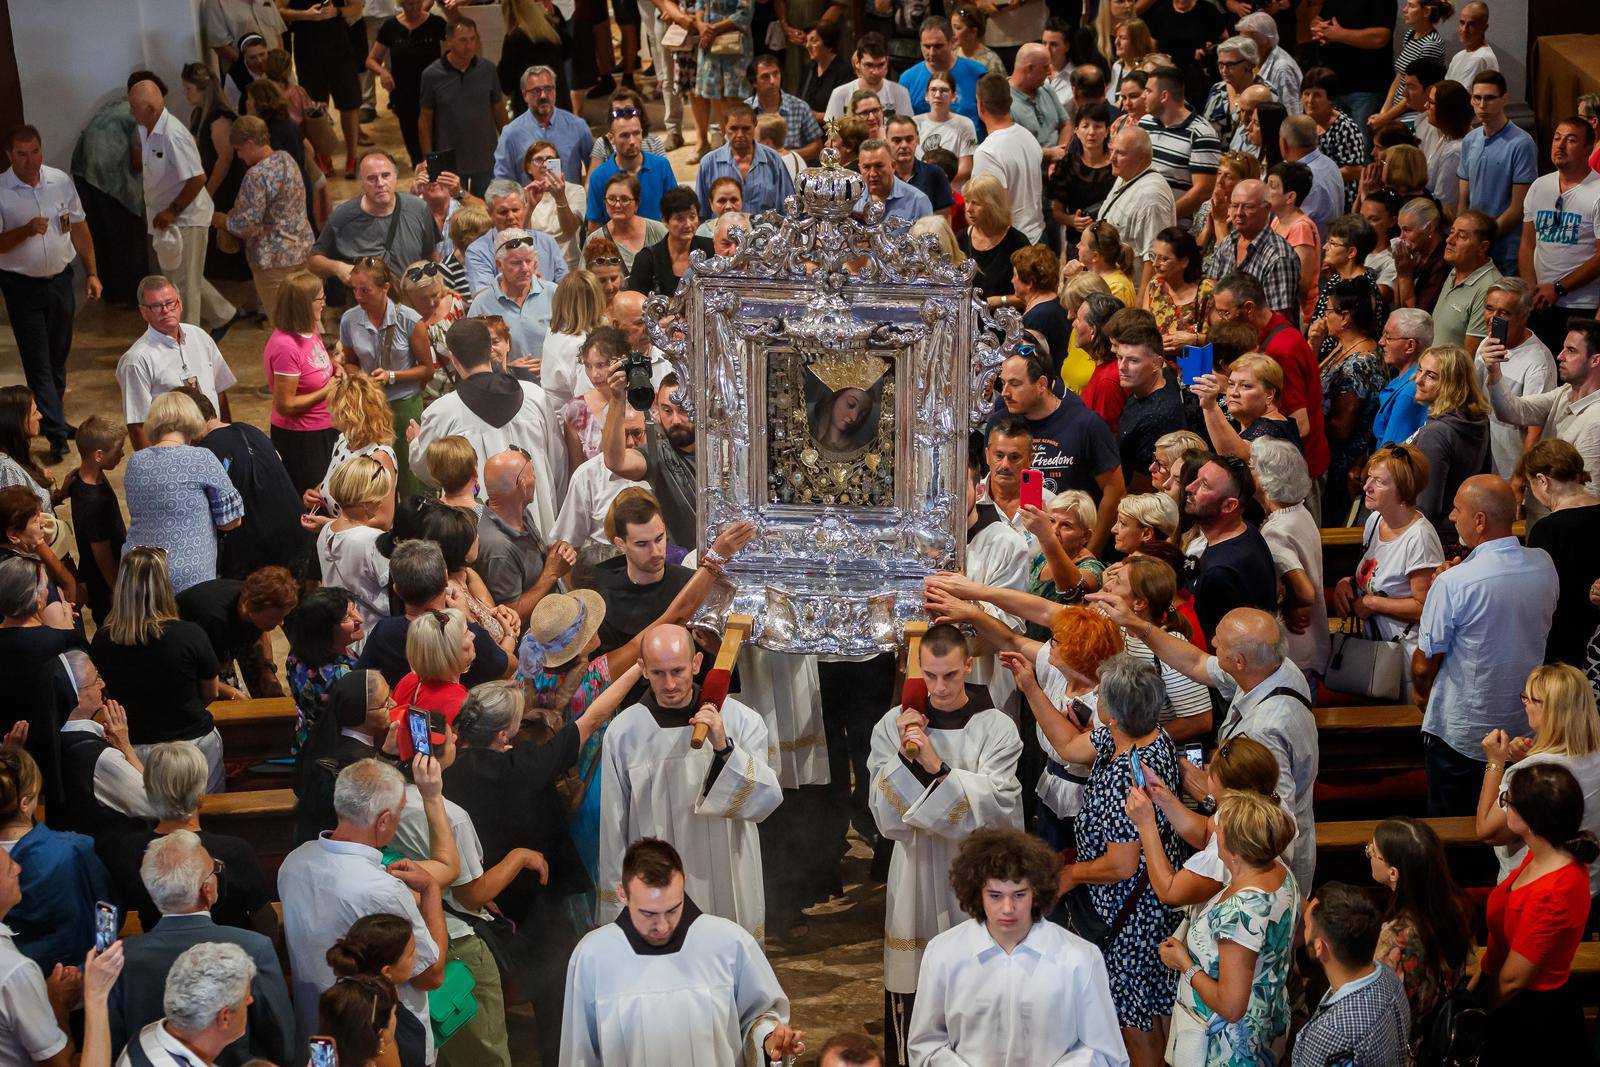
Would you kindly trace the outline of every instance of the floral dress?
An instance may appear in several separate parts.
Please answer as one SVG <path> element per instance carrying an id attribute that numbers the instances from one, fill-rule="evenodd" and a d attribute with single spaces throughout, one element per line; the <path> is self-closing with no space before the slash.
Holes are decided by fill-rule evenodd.
<path id="1" fill-rule="evenodd" d="M 1181 305 L 1174 302 L 1169 287 L 1163 282 L 1158 282 L 1151 288 L 1149 309 L 1155 318 L 1157 327 L 1163 336 L 1176 332 L 1205 334 L 1207 330 L 1214 283 L 1208 278 L 1200 282 L 1194 299 L 1189 303 Z"/>
<path id="2" fill-rule="evenodd" d="M 1176 929 L 1181 915 L 1161 902 L 1148 883 L 1142 849 L 1135 877 L 1117 883 L 1085 885 L 1097 913 L 1112 924 L 1135 885 L 1144 876 L 1140 899 L 1104 953 L 1120 1026 L 1151 1031 L 1156 1016 L 1171 1014 L 1178 976 L 1161 962 L 1156 947 Z M 1097 755 L 1075 824 L 1078 863 L 1099 859 L 1113 844 L 1140 841 L 1137 828 L 1125 811 L 1126 798 L 1133 787 L 1130 751 L 1117 755 L 1110 727 L 1100 726 L 1089 735 Z M 1163 730 L 1153 743 L 1140 749 L 1142 763 L 1166 781 L 1178 781 L 1179 767 L 1174 745 Z M 1181 867 L 1188 851 L 1158 808 L 1155 814 L 1164 851 L 1175 869 Z"/>
<path id="3" fill-rule="evenodd" d="M 715 55 L 710 48 L 698 48 L 694 90 L 696 95 L 705 100 L 736 98 L 742 100 L 751 95 L 752 90 L 747 77 L 747 70 L 752 58 L 752 38 L 753 0 L 697 0 L 694 6 L 695 14 L 709 26 L 730 19 L 740 34 L 741 52 L 733 55 Z"/>
<path id="4" fill-rule="evenodd" d="M 1388 381 L 1380 352 L 1351 352 L 1341 358 L 1324 360 L 1321 367 L 1322 401 L 1325 420 L 1331 415 L 1335 401 L 1342 394 L 1353 394 L 1358 402 L 1355 429 L 1349 438 L 1339 442 L 1329 435 L 1330 462 L 1327 470 L 1324 503 L 1324 516 L 1342 523 L 1350 501 L 1347 472 L 1362 465 L 1375 446 L 1374 424 L 1379 402 L 1379 395 Z"/>
<path id="5" fill-rule="evenodd" d="M 585 396 L 581 395 L 575 397 L 561 409 L 562 422 L 575 433 L 581 446 L 583 459 L 587 460 L 601 452 L 604 421 L 602 417 L 596 417 Z"/>
<path id="6" fill-rule="evenodd" d="M 1375 310 L 1375 321 L 1381 325 L 1387 321 L 1389 306 L 1379 286 L 1377 271 L 1370 267 L 1364 267 L 1364 273 L 1351 280 L 1364 283 Z M 1340 282 L 1345 280 L 1335 273 L 1323 279 L 1311 319 L 1307 320 L 1307 327 L 1323 317 L 1326 312 L 1332 290 Z M 1338 346 L 1337 339 L 1330 334 L 1324 336 L 1317 353 L 1319 360 L 1328 357 Z"/>
<path id="7" fill-rule="evenodd" d="M 291 652 L 286 658 L 285 665 L 291 694 L 295 702 L 296 718 L 291 746 L 291 757 L 297 757 L 303 745 L 322 713 L 326 711 L 334 684 L 355 667 L 355 660 L 351 656 L 341 654 L 328 664 L 315 668 L 307 666 Z"/>
<path id="8" fill-rule="evenodd" d="M 1206 1025 L 1206 1067 L 1254 1067 L 1277 1062 L 1276 1050 L 1290 1025 L 1286 981 L 1292 953 L 1294 927 L 1299 913 L 1298 887 L 1292 873 L 1285 872 L 1283 884 L 1273 892 L 1248 888 L 1198 909 L 1185 941 L 1195 962 L 1214 980 L 1219 977 L 1220 943 L 1227 940 L 1258 953 L 1248 1006 L 1240 1021 L 1231 1024 L 1212 1011 L 1187 982 L 1181 984 L 1177 1002 Z"/>
<path id="9" fill-rule="evenodd" d="M 588 871 L 591 883 L 598 879 L 598 854 L 600 811 L 600 777 L 597 768 L 602 752 L 602 742 L 608 726 L 603 725 L 590 736 L 580 752 L 576 773 L 587 784 L 580 806 L 570 816 L 569 833 Z M 573 693 L 563 714 L 564 723 L 575 722 L 612 682 L 608 657 L 601 655 L 591 661 Z M 563 677 L 540 667 L 527 674 L 520 665 L 515 677 L 536 704 L 552 698 L 563 682 Z"/>
<path id="10" fill-rule="evenodd" d="M 1425 1019 L 1445 994 L 1459 983 L 1464 967 L 1441 972 L 1429 966 L 1426 956 L 1427 948 L 1413 922 L 1407 916 L 1399 916 L 1384 923 L 1374 953 L 1375 960 L 1391 969 L 1401 979 L 1410 1007 L 1414 1031 L 1419 1020 Z"/>
<path id="11" fill-rule="evenodd" d="M 1064 605 L 1078 604 L 1088 591 L 1083 584 L 1064 592 L 1059 589 L 1053 580 L 1041 577 L 1047 562 L 1043 552 L 1037 552 L 1030 564 L 1028 591 L 1032 595 Z M 1080 570 L 1094 577 L 1097 583 L 1102 582 L 1106 563 L 1087 555 L 1074 563 Z M 1050 640 L 1049 628 L 1029 621 L 1026 625 L 1027 636 L 1035 640 Z"/>

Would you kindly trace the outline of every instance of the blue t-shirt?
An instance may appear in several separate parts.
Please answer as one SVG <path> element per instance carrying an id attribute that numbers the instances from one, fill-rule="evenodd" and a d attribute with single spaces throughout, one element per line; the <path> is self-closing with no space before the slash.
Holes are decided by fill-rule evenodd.
<path id="1" fill-rule="evenodd" d="M 956 97 L 951 111 L 968 117 L 977 125 L 979 121 L 976 103 L 976 86 L 978 81 L 987 71 L 985 65 L 978 61 L 958 56 L 950 73 L 955 81 Z M 927 86 L 932 73 L 924 61 L 913 66 L 900 75 L 897 80 L 908 92 L 912 100 L 914 114 L 924 114 L 930 110 L 926 96 Z"/>
<path id="2" fill-rule="evenodd" d="M 640 181 L 641 191 L 638 215 L 661 222 L 660 199 L 665 190 L 676 187 L 677 183 L 671 163 L 665 157 L 646 151 L 636 177 Z M 614 155 L 593 170 L 589 179 L 586 218 L 591 223 L 602 224 L 608 221 L 604 200 L 605 183 L 621 170 Z"/>
<path id="3" fill-rule="evenodd" d="M 1469 202 L 1464 206 L 1497 217 L 1507 210 L 1511 201 L 1512 185 L 1531 184 L 1538 175 L 1538 149 L 1531 136 L 1510 121 L 1492 137 L 1486 137 L 1482 126 L 1470 131 L 1462 141 L 1458 177 L 1469 182 Z M 1521 235 L 1521 226 L 1494 241 L 1491 250 L 1492 258 L 1503 273 L 1514 273 Z"/>
<path id="4" fill-rule="evenodd" d="M 1415 362 L 1400 375 L 1391 381 L 1379 392 L 1378 407 L 1373 426 L 1376 448 L 1387 444 L 1406 441 L 1427 419 L 1427 407 L 1415 399 Z"/>

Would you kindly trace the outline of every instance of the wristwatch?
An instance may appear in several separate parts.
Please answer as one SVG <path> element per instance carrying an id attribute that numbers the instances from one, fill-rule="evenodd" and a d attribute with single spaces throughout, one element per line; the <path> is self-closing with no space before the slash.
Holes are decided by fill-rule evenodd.
<path id="1" fill-rule="evenodd" d="M 1192 978 L 1203 969 L 1200 963 L 1192 963 L 1183 973 L 1181 977 L 1181 981 L 1188 981 L 1192 983 Z"/>
<path id="2" fill-rule="evenodd" d="M 1553 288 L 1558 298 L 1562 298 L 1568 295 L 1568 291 L 1562 282 L 1558 280 L 1554 283 Z"/>

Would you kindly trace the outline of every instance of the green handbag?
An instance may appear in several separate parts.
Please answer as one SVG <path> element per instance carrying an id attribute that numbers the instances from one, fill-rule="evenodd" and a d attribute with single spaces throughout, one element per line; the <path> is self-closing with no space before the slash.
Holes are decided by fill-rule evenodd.
<path id="1" fill-rule="evenodd" d="M 430 1016 L 433 1026 L 436 1046 L 442 1046 L 459 1030 L 474 1018 L 479 1008 L 475 996 L 475 979 L 466 965 L 458 960 L 451 960 L 446 963 L 442 986 L 428 994 Z"/>

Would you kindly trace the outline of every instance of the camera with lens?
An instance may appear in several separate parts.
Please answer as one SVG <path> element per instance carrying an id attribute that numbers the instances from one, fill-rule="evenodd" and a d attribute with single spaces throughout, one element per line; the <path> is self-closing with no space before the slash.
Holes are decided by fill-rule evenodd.
<path id="1" fill-rule="evenodd" d="M 624 361 L 628 403 L 633 409 L 647 413 L 655 402 L 656 389 L 652 377 L 653 366 L 651 357 L 648 351 L 644 353 L 629 353 Z"/>

